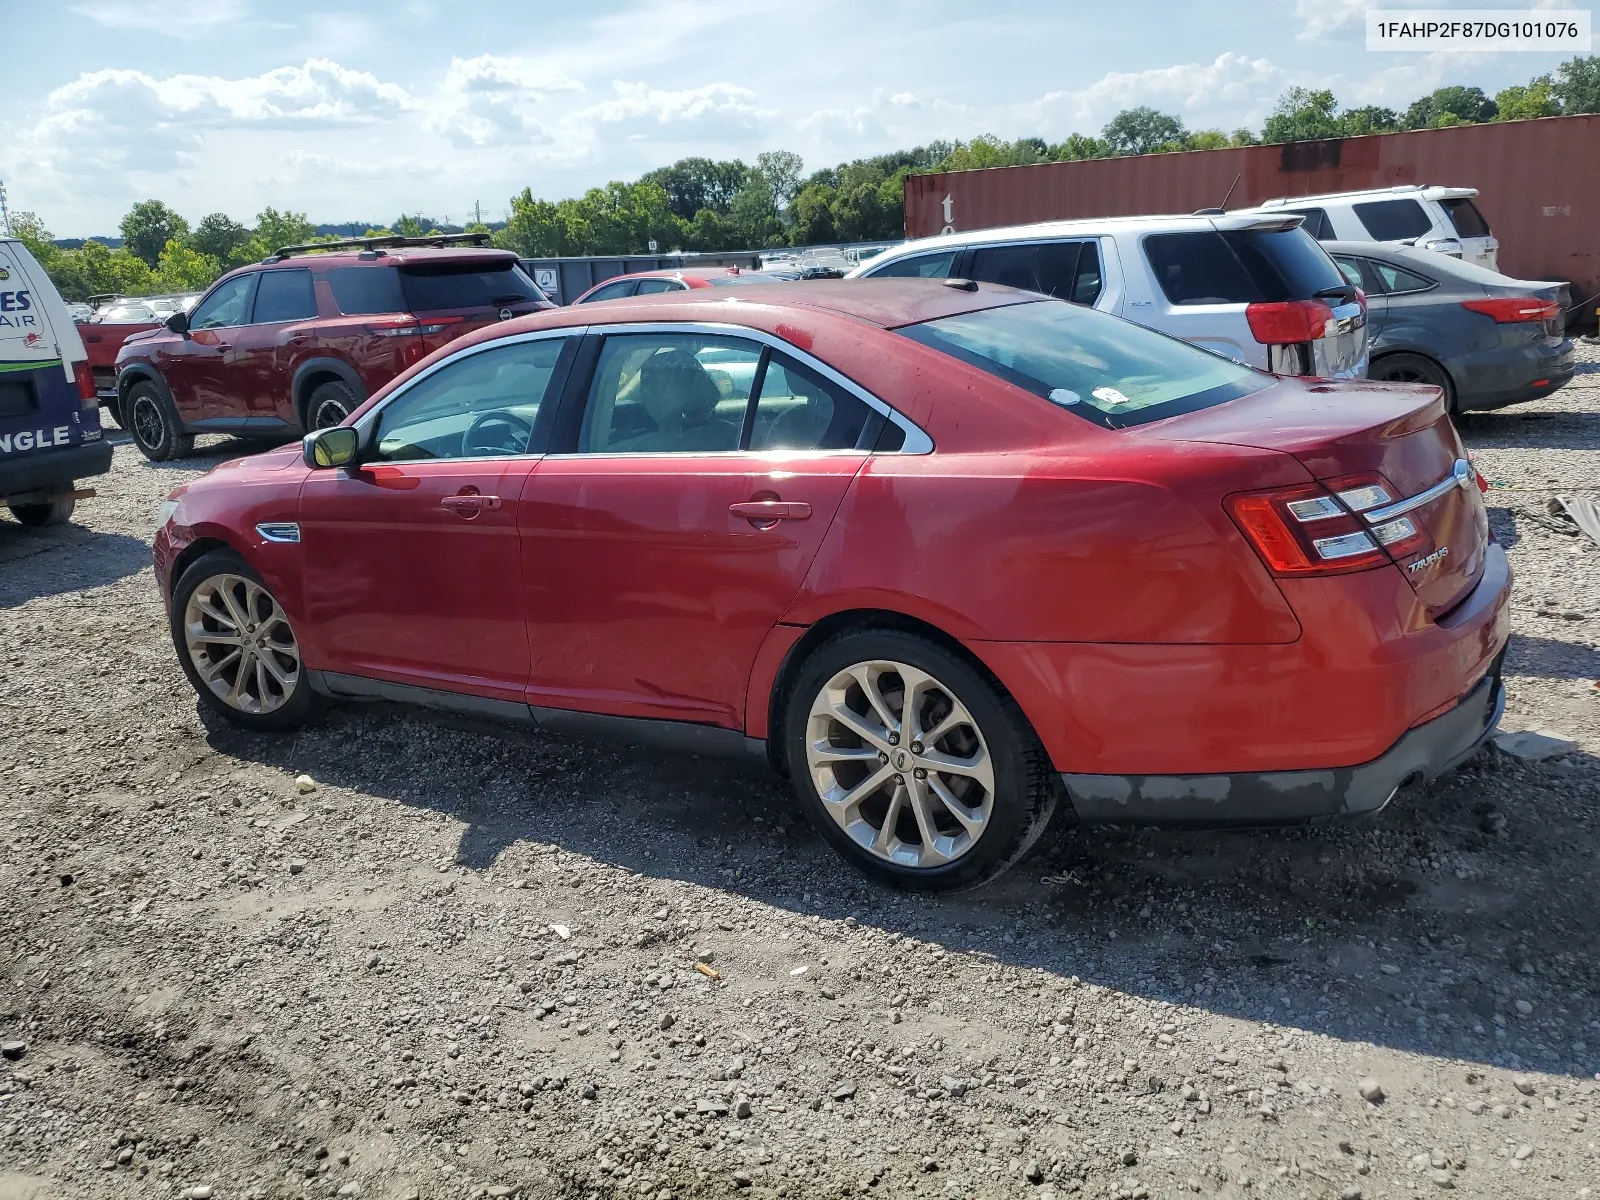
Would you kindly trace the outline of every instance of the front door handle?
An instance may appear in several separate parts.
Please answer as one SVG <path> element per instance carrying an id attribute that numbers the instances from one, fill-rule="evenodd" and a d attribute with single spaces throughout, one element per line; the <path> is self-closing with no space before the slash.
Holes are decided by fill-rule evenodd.
<path id="1" fill-rule="evenodd" d="M 812 514 L 811 504 L 804 502 L 787 502 L 779 500 L 753 500 L 730 504 L 730 515 L 744 518 L 759 525 L 768 526 L 785 519 L 807 520 Z"/>
<path id="2" fill-rule="evenodd" d="M 482 512 L 501 508 L 501 499 L 497 496 L 467 493 L 443 497 L 440 502 L 440 507 L 466 519 L 472 519 Z"/>

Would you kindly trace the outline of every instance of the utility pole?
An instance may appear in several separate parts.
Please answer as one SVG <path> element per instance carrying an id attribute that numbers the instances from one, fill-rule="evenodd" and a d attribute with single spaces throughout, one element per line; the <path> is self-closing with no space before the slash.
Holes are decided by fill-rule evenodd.
<path id="1" fill-rule="evenodd" d="M 6 193 L 3 181 L 0 181 L 0 226 L 6 236 L 12 236 L 12 229 L 8 209 L 6 203 Z"/>
<path id="2" fill-rule="evenodd" d="M 474 224 L 482 224 L 481 201 L 474 201 Z"/>

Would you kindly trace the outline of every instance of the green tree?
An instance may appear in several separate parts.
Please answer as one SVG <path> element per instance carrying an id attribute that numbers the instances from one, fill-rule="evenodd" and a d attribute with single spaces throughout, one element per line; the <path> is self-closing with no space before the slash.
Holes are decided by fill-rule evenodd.
<path id="1" fill-rule="evenodd" d="M 1230 146 L 1229 136 L 1220 130 L 1203 130 L 1189 133 L 1184 141 L 1182 148 L 1186 150 L 1205 150 L 1223 148 Z"/>
<path id="2" fill-rule="evenodd" d="M 1434 128 L 1457 124 L 1491 121 L 1497 113 L 1495 102 L 1487 97 L 1481 88 L 1453 85 L 1440 88 L 1412 103 L 1405 112 L 1404 124 L 1407 129 Z"/>
<path id="3" fill-rule="evenodd" d="M 1046 152 L 1048 161 L 1078 161 L 1106 157 L 1113 153 L 1109 145 L 1101 139 L 1088 135 L 1073 133 L 1062 142 L 1048 147 Z"/>
<path id="4" fill-rule="evenodd" d="M 92 295 L 115 294 L 138 295 L 149 294 L 155 290 L 152 271 L 143 260 L 123 249 L 112 250 L 99 241 L 89 240 L 79 250 L 63 252 L 50 276 L 65 298 L 84 301 Z"/>
<path id="5" fill-rule="evenodd" d="M 13 235 L 23 242 L 33 256 L 45 270 L 47 274 L 53 274 L 53 267 L 64 252 L 54 244 L 53 236 L 36 213 L 23 211 L 11 215 L 10 221 Z"/>
<path id="6" fill-rule="evenodd" d="M 154 268 L 168 240 L 185 238 L 189 232 L 189 225 L 183 217 L 158 200 L 151 199 L 135 205 L 120 222 L 119 229 L 126 249 L 150 267 Z"/>
<path id="7" fill-rule="evenodd" d="M 731 225 L 737 230 L 744 245 L 751 247 L 759 247 L 771 244 L 781 244 L 783 228 L 773 187 L 761 171 L 751 171 L 733 201 L 730 214 Z"/>
<path id="8" fill-rule="evenodd" d="M 757 157 L 755 171 L 766 181 L 779 211 L 788 209 L 800 187 L 804 162 L 797 153 L 779 150 L 760 153 Z"/>
<path id="9" fill-rule="evenodd" d="M 1281 96 L 1262 130 L 1262 141 L 1269 144 L 1337 137 L 1343 132 L 1336 114 L 1337 105 L 1333 92 L 1326 90 L 1314 90 L 1297 86 L 1291 88 Z"/>
<path id="10" fill-rule="evenodd" d="M 1101 136 L 1115 154 L 1145 154 L 1162 147 L 1181 143 L 1185 135 L 1185 129 L 1180 119 L 1147 106 L 1141 106 L 1120 112 L 1103 128 Z"/>
<path id="11" fill-rule="evenodd" d="M 253 238 L 263 248 L 261 253 L 252 257 L 264 257 L 283 247 L 309 242 L 315 236 L 316 230 L 305 214 L 286 211 L 280 212 L 268 206 L 257 215 Z"/>
<path id="12" fill-rule="evenodd" d="M 1556 80 L 1551 89 L 1552 96 L 1559 102 L 1562 112 L 1568 114 L 1600 113 L 1600 56 L 1579 56 L 1559 65 L 1556 71 Z"/>
<path id="13" fill-rule="evenodd" d="M 643 184 L 652 183 L 662 188 L 668 196 L 671 213 L 685 221 L 692 221 L 701 209 L 709 209 L 723 217 L 729 214 L 735 197 L 750 169 L 740 160 L 720 162 L 701 157 L 689 157 L 647 173 L 638 181 Z"/>
<path id="14" fill-rule="evenodd" d="M 241 252 L 250 239 L 250 229 L 220 212 L 215 212 L 205 217 L 195 228 L 188 238 L 188 245 L 197 253 L 213 258 L 223 265 L 241 265 L 242 260 L 236 260 L 235 256 Z"/>
<path id="15" fill-rule="evenodd" d="M 1338 118 L 1341 133 L 1344 137 L 1396 131 L 1402 127 L 1399 115 L 1389 108 L 1377 106 L 1366 106 L 1345 111 Z"/>
<path id="16" fill-rule="evenodd" d="M 222 274 L 223 264 L 214 256 L 201 253 L 175 238 L 168 241 L 159 258 L 152 284 L 160 292 L 187 292 L 202 291 Z"/>
<path id="17" fill-rule="evenodd" d="M 1253 131 L 1245 128 L 1237 128 L 1229 136 L 1230 145 L 1234 147 L 1242 147 L 1258 145 L 1261 140 Z"/>
<path id="18" fill-rule="evenodd" d="M 1530 119 L 1558 115 L 1562 112 L 1562 106 L 1554 94 L 1554 80 L 1547 74 L 1535 78 L 1526 85 L 1512 85 L 1496 93 L 1494 100 L 1497 110 L 1496 120 L 1503 121 Z"/>
<path id="19" fill-rule="evenodd" d="M 391 223 L 391 227 L 396 235 L 407 237 L 422 237 L 433 231 L 437 226 L 433 220 L 420 214 L 412 215 L 404 214 Z"/>
<path id="20" fill-rule="evenodd" d="M 820 182 L 806 183 L 797 194 L 791 206 L 792 223 L 791 232 L 796 244 L 800 245 L 829 243 L 840 240 L 834 221 L 833 202 L 836 197 L 836 187 Z"/>

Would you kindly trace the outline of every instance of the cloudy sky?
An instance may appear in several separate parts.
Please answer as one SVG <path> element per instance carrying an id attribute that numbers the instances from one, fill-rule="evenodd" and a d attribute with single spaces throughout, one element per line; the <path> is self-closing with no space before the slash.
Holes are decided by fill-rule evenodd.
<path id="1" fill-rule="evenodd" d="M 246 222 L 265 205 L 307 212 L 315 221 L 385 221 L 410 210 L 460 221 L 480 202 L 486 219 L 498 219 L 522 186 L 553 200 L 693 154 L 750 159 L 764 148 L 794 149 L 813 168 L 930 139 L 1096 132 L 1118 109 L 1144 103 L 1180 114 L 1191 128 L 1257 126 L 1289 85 L 1330 86 L 1343 104 L 1403 104 L 1441 83 L 1473 83 L 1491 91 L 1555 67 L 1559 54 L 1382 55 L 1364 50 L 1364 9 L 1405 7 L 1409 0 L 1222 0 L 1201 6 L 1180 0 L 671 0 L 500 4 L 270 0 L 1 0 L 7 101 L 0 109 L 0 172 L 14 209 L 37 211 L 58 237 L 111 233 L 131 202 L 158 196 L 194 220 L 218 209 Z M 1522 0 L 1528 7 L 1571 8 L 1555 0 Z"/>

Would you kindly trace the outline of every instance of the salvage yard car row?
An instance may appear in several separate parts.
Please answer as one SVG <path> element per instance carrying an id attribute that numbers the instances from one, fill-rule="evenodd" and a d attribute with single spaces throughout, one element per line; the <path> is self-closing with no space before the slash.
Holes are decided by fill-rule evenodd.
<path id="1" fill-rule="evenodd" d="M 202 703 L 248 729 L 288 729 L 334 698 L 382 697 L 708 753 L 753 754 L 787 777 L 825 838 L 867 874 L 929 891 L 985 882 L 1020 859 L 1061 804 L 1083 821 L 1196 825 L 1315 819 L 1370 812 L 1470 755 L 1498 720 L 1510 579 L 1451 415 L 1549 393 L 1573 373 L 1556 286 L 1507 279 L 1438 251 L 1314 240 L 1304 213 L 1266 210 L 1041 224 L 921 239 L 870 258 L 841 281 L 770 283 L 737 267 L 624 276 L 555 310 L 512 254 L 459 239 L 380 238 L 290 248 L 223 277 L 195 305 L 121 345 L 111 406 L 147 459 L 177 459 L 209 431 L 300 443 L 234 462 L 172 492 L 154 546 L 176 652 Z M 32 525 L 68 519 L 79 479 L 107 469 L 96 378 L 47 279 L 43 319 L 0 345 L 14 368 L 0 417 L 38 426 L 11 434 L 12 512 Z M 20 243 L 3 243 L 18 277 L 44 279 Z"/>

